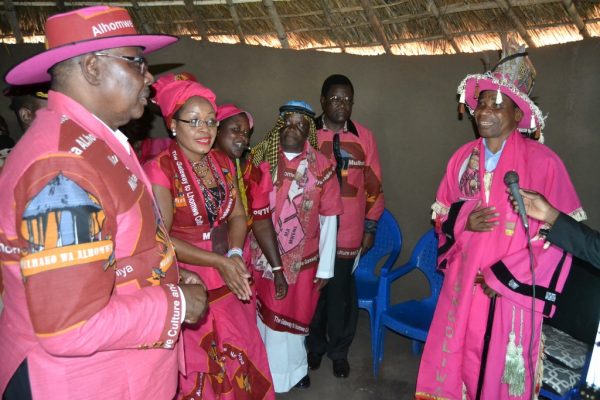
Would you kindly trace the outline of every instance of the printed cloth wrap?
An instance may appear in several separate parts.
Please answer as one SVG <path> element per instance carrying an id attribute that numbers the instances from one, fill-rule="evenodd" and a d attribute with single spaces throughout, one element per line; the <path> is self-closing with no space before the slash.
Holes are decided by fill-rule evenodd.
<path id="1" fill-rule="evenodd" d="M 252 243 L 254 273 L 257 290 L 257 304 L 259 315 L 265 324 L 275 330 L 304 335 L 308 334 L 308 326 L 312 318 L 319 294 L 313 282 L 319 262 L 319 215 L 327 216 L 340 214 L 342 209 L 338 186 L 333 165 L 320 153 L 312 148 L 307 140 L 302 154 L 289 161 L 281 151 L 274 188 L 270 196 L 271 212 L 282 256 L 284 275 L 289 284 L 287 297 L 282 300 L 274 300 L 275 295 L 271 267 L 256 243 Z"/>
<path id="2" fill-rule="evenodd" d="M 180 262 L 180 266 L 198 274 L 209 290 L 209 310 L 205 318 L 194 326 L 186 326 L 182 333 L 186 351 L 185 356 L 186 374 L 179 377 L 179 395 L 186 399 L 275 399 L 266 353 L 257 328 L 253 302 L 243 304 L 229 289 L 215 268 L 184 263 Z M 203 250 L 212 251 L 211 228 L 207 218 L 201 191 L 197 187 L 200 183 L 188 160 L 175 141 L 170 148 L 145 165 L 145 169 L 152 183 L 169 189 L 174 200 L 174 211 L 171 236 L 187 242 Z M 232 211 L 237 198 L 233 183 L 235 178 L 233 164 L 223 152 L 213 150 L 206 155 L 218 170 L 217 182 L 225 183 L 226 199 L 220 206 L 218 219 L 213 228 L 225 223 Z"/>

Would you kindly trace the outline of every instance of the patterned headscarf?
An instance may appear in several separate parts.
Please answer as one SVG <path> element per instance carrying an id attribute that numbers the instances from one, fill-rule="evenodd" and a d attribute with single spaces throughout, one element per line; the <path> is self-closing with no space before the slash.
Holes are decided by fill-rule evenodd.
<path id="1" fill-rule="evenodd" d="M 166 124 L 169 129 L 174 115 L 180 107 L 184 105 L 189 98 L 196 96 L 206 99 L 211 105 L 216 113 L 217 108 L 216 103 L 216 95 L 208 88 L 197 82 L 195 76 L 186 72 L 175 74 L 168 74 L 160 77 L 152 86 L 156 92 L 152 101 L 159 105 Z"/>
<path id="2" fill-rule="evenodd" d="M 285 116 L 291 114 L 302 114 L 309 122 L 309 135 L 307 140 L 314 149 L 318 149 L 318 144 L 316 134 L 316 127 L 314 121 L 315 114 L 311 106 L 307 103 L 303 101 L 290 101 L 279 108 L 280 113 L 274 127 L 266 134 L 264 139 L 253 148 L 251 154 L 253 164 L 258 166 L 261 162 L 265 161 L 269 162 L 271 174 L 273 177 L 278 163 L 280 134 L 280 130 L 284 125 Z"/>

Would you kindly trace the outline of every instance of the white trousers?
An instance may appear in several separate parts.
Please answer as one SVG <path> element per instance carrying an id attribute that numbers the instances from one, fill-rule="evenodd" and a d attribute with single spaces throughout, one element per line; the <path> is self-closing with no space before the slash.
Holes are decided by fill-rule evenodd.
<path id="1" fill-rule="evenodd" d="M 257 325 L 267 351 L 269 365 L 273 381 L 275 393 L 282 393 L 287 392 L 292 388 L 303 378 L 308 374 L 308 370 L 307 355 L 304 343 L 305 339 L 305 335 L 297 335 L 285 332 L 281 332 L 273 330 L 265 325 L 259 317 L 257 317 Z"/>

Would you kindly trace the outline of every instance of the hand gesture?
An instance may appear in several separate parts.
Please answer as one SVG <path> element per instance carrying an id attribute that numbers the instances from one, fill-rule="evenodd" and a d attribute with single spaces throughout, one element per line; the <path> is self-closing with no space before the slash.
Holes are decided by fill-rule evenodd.
<path id="1" fill-rule="evenodd" d="M 249 301 L 252 294 L 249 281 L 250 275 L 242 258 L 237 255 L 233 255 L 232 257 L 227 257 L 223 256 L 220 264 L 217 268 L 221 276 L 231 291 L 242 301 Z"/>
<path id="2" fill-rule="evenodd" d="M 488 232 L 492 231 L 498 225 L 498 221 L 494 220 L 500 215 L 495 211 L 495 207 L 481 207 L 481 202 L 479 202 L 477 207 L 472 211 L 468 218 L 466 230 L 476 232 Z"/>

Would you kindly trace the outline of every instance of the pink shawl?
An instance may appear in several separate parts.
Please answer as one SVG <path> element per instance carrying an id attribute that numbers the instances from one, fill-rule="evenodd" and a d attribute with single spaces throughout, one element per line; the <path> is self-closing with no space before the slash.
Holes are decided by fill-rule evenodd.
<path id="1" fill-rule="evenodd" d="M 445 280 L 430 329 L 420 366 L 416 398 L 461 399 L 465 385 L 467 398 L 474 398 L 480 369 L 483 338 L 490 301 L 474 283 L 478 271 L 482 273 L 487 284 L 502 295 L 497 300 L 482 398 L 508 399 L 508 385 L 501 383 L 508 337 L 512 327 L 512 315 L 516 315 L 515 329 L 518 343 L 522 343 L 525 362 L 525 390 L 522 396 L 510 398 L 530 398 L 531 370 L 530 360 L 537 361 L 542 314 L 551 315 L 554 310 L 553 302 L 536 301 L 533 355 L 528 353 L 531 330 L 531 296 L 519 291 L 531 283 L 526 234 L 510 204 L 503 179 L 505 172 L 512 170 L 519 174 L 521 187 L 539 191 L 561 211 L 576 216 L 584 216 L 578 198 L 563 163 L 550 149 L 515 132 L 507 140 L 502 154 L 493 175 L 488 203 L 485 197 L 484 184 L 485 158 L 479 157 L 479 169 L 468 161 L 473 153 L 486 154 L 482 139 L 471 142 L 460 148 L 449 161 L 446 173 L 438 189 L 434 211 L 436 226 L 440 239 L 439 267 L 445 269 Z M 543 240 L 533 240 L 536 275 L 536 285 L 542 288 L 551 287 L 553 295 L 561 291 L 570 267 L 570 256 L 563 257 L 563 252 L 554 246 L 544 249 Z M 468 217 L 479 201 L 484 206 L 494 206 L 499 214 L 497 229 L 488 233 L 477 233 L 464 230 Z M 541 226 L 539 221 L 530 220 L 530 235 L 535 236 Z M 523 335 L 518 334 L 523 313 Z M 473 174 L 478 175 L 478 183 L 472 182 Z M 513 274 L 506 280 L 506 271 Z M 472 175 L 463 180 L 465 174 Z"/>

